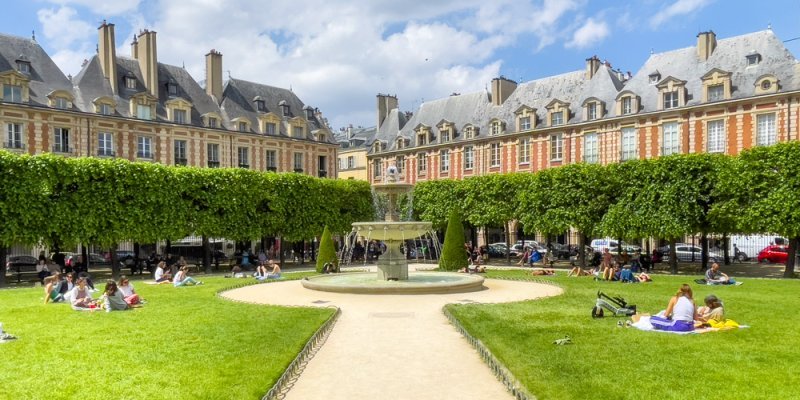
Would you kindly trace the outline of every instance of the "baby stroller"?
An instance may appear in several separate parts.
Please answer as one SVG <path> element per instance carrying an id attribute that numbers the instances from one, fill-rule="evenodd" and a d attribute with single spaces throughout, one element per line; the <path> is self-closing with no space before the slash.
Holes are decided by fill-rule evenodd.
<path id="1" fill-rule="evenodd" d="M 592 318 L 602 318 L 604 314 L 603 308 L 613 313 L 614 316 L 631 316 L 636 314 L 636 306 L 627 304 L 623 298 L 619 297 L 611 297 L 599 291 L 598 291 L 596 303 L 592 310 Z"/>

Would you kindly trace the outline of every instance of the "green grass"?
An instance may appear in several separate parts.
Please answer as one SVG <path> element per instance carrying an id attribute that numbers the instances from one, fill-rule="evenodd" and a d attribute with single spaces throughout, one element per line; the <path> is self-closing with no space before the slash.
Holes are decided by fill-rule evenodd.
<path id="1" fill-rule="evenodd" d="M 149 302 L 144 307 L 127 312 L 77 312 L 62 304 L 42 304 L 42 288 L 0 290 L 0 319 L 5 329 L 20 339 L 0 345 L 0 373 L 4 378 L 0 388 L 1 399 L 259 399 L 274 383 L 320 325 L 334 312 L 330 309 L 294 308 L 237 303 L 215 296 L 219 289 L 241 284 L 244 280 L 220 278 L 204 278 L 205 286 L 175 288 L 170 285 L 148 285 L 134 281 L 138 293 Z M 283 274 L 290 280 L 310 274 Z"/>
<path id="2" fill-rule="evenodd" d="M 470 333 L 482 341 L 531 393 L 541 399 L 607 398 L 612 399 L 735 399 L 797 398 L 797 389 L 800 385 L 797 363 L 800 358 L 800 314 L 800 280 L 743 279 L 745 285 L 729 287 L 695 285 L 692 281 L 695 277 L 655 275 L 656 282 L 645 284 L 625 284 L 593 281 L 590 277 L 571 278 L 561 275 L 554 277 L 536 277 L 560 285 L 566 290 L 562 296 L 532 301 L 491 305 L 452 305 L 448 307 Z M 640 331 L 633 328 L 617 328 L 616 322 L 625 318 L 607 317 L 593 321 L 590 315 L 598 291 L 623 297 L 643 312 L 655 313 L 664 308 L 681 283 L 691 283 L 697 302 L 712 292 L 724 301 L 728 317 L 751 328 L 694 335 L 678 335 Z M 489 278 L 526 278 L 523 271 L 489 271 Z M 574 345 L 556 346 L 551 342 L 565 335 L 571 336 Z"/>

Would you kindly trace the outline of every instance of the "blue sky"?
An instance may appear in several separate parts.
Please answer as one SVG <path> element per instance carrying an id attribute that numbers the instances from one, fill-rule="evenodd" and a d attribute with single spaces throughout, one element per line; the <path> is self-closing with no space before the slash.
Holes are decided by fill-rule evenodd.
<path id="1" fill-rule="evenodd" d="M 321 109 L 334 130 L 349 124 L 368 127 L 375 124 L 375 94 L 380 93 L 398 94 L 401 110 L 414 110 L 422 101 L 485 89 L 492 78 L 501 75 L 521 82 L 584 68 L 584 59 L 594 55 L 625 71 L 636 72 L 650 54 L 694 45 L 698 31 L 713 30 L 720 39 L 771 28 L 781 40 L 800 38 L 800 5 L 797 0 L 754 1 L 732 0 L 647 0 L 624 2 L 608 0 L 426 0 L 361 0 L 347 1 L 312 0 L 278 1 L 235 0 L 222 1 L 206 0 L 35 0 L 9 3 L 0 17 L 0 32 L 29 38 L 33 29 L 37 39 L 66 74 L 77 74 L 82 60 L 93 56 L 97 40 L 97 28 L 104 18 L 116 25 L 118 55 L 128 56 L 132 34 L 144 28 L 158 31 L 159 62 L 184 66 L 198 80 L 204 79 L 204 55 L 212 48 L 224 53 L 223 67 L 233 77 L 293 89 L 305 103 Z M 784 43 L 796 58 L 800 53 L 800 39 Z"/>

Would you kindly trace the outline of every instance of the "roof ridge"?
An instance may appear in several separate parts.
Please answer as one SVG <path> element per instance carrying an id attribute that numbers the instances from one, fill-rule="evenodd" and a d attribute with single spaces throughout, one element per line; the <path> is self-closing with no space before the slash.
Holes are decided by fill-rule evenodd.
<path id="1" fill-rule="evenodd" d="M 28 41 L 29 42 L 34 43 L 41 46 L 37 41 L 29 37 L 25 37 L 11 34 L 5 33 L 0 32 L 0 37 L 5 37 L 13 39 Z"/>

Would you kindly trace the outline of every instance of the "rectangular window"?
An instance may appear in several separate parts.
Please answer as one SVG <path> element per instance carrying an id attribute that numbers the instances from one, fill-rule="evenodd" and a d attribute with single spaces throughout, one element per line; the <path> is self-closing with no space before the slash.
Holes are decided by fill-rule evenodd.
<path id="1" fill-rule="evenodd" d="M 621 109 L 623 115 L 631 114 L 633 110 L 632 109 L 632 97 L 628 96 L 622 98 Z"/>
<path id="2" fill-rule="evenodd" d="M 179 110 L 177 109 L 173 111 L 174 115 L 174 122 L 176 123 L 185 124 L 187 121 L 187 114 L 185 110 Z"/>
<path id="3" fill-rule="evenodd" d="M 355 161 L 354 156 L 348 156 L 347 159 L 347 164 L 346 164 L 348 169 L 352 169 L 355 168 Z"/>
<path id="4" fill-rule="evenodd" d="M 402 176 L 403 173 L 405 169 L 405 157 L 403 156 L 397 156 L 395 162 L 396 167 L 399 174 Z"/>
<path id="5" fill-rule="evenodd" d="M 141 119 L 150 120 L 151 118 L 151 110 L 150 106 L 146 105 L 137 105 L 137 118 Z"/>
<path id="6" fill-rule="evenodd" d="M 207 146 L 207 164 L 209 168 L 218 168 L 220 165 L 220 161 L 219 144 L 209 143 Z"/>
<path id="7" fill-rule="evenodd" d="M 113 134 L 106 132 L 98 132 L 98 156 L 114 156 L 113 143 Z"/>
<path id="8" fill-rule="evenodd" d="M 3 101 L 8 102 L 15 102 L 17 103 L 22 102 L 22 86 L 10 85 L 6 84 L 3 88 Z"/>
<path id="9" fill-rule="evenodd" d="M 153 159 L 152 148 L 152 138 L 145 136 L 139 136 L 137 139 L 137 158 Z"/>
<path id="10" fill-rule="evenodd" d="M 521 164 L 525 164 L 530 163 L 530 138 L 522 138 L 519 142 L 518 155 L 520 165 Z"/>
<path id="11" fill-rule="evenodd" d="M 275 150 L 267 150 L 266 153 L 266 166 L 267 170 L 272 171 L 277 171 L 278 161 L 277 155 L 277 151 Z"/>
<path id="12" fill-rule="evenodd" d="M 304 168 L 303 167 L 304 162 L 303 161 L 303 153 L 294 152 L 293 157 L 293 162 L 294 172 L 303 172 Z"/>
<path id="13" fill-rule="evenodd" d="M 293 129 L 293 137 L 298 138 L 302 138 L 303 136 L 304 131 L 303 127 L 299 126 L 294 126 Z"/>
<path id="14" fill-rule="evenodd" d="M 377 160 L 373 160 L 373 177 L 376 178 L 380 178 L 382 174 L 382 164 L 381 160 L 375 159 Z"/>
<path id="15" fill-rule="evenodd" d="M 113 115 L 114 111 L 114 109 L 111 105 L 107 104 L 100 104 L 100 114 L 105 115 Z"/>
<path id="16" fill-rule="evenodd" d="M 54 128 L 54 139 L 53 152 L 62 153 L 70 153 L 70 133 L 68 128 Z"/>
<path id="17" fill-rule="evenodd" d="M 588 133 L 584 135 L 584 162 L 589 163 L 599 163 L 599 154 L 598 137 L 596 133 Z"/>
<path id="18" fill-rule="evenodd" d="M 168 94 L 171 96 L 176 96 L 177 94 L 177 85 L 173 84 L 168 84 Z"/>
<path id="19" fill-rule="evenodd" d="M 591 103 L 587 105 L 587 118 L 588 120 L 592 120 L 597 119 L 597 104 L 595 103 Z"/>
<path id="20" fill-rule="evenodd" d="M 10 123 L 6 125 L 7 129 L 7 134 L 5 146 L 6 148 L 19 149 L 23 149 L 22 134 L 22 124 Z"/>
<path id="21" fill-rule="evenodd" d="M 447 150 L 441 150 L 440 153 L 440 171 L 443 172 L 449 172 L 450 166 L 450 158 L 449 151 Z"/>
<path id="22" fill-rule="evenodd" d="M 62 97 L 56 97 L 54 102 L 55 108 L 62 109 L 68 109 L 68 100 Z"/>
<path id="23" fill-rule="evenodd" d="M 498 135 L 501 133 L 502 129 L 501 123 L 497 122 L 493 122 L 491 126 L 491 129 L 490 134 L 493 135 Z"/>
<path id="24" fill-rule="evenodd" d="M 636 129 L 632 127 L 622 128 L 622 153 L 621 157 L 622 161 L 634 160 L 638 158 L 637 151 L 637 142 Z"/>
<path id="25" fill-rule="evenodd" d="M 134 78 L 128 77 L 126 78 L 125 79 L 125 85 L 127 89 L 136 89 L 136 81 Z"/>
<path id="26" fill-rule="evenodd" d="M 563 116 L 563 112 L 552 112 L 551 115 L 551 126 L 556 126 L 561 125 L 564 123 Z"/>
<path id="27" fill-rule="evenodd" d="M 417 145 L 420 146 L 427 144 L 426 143 L 426 138 L 427 134 L 425 133 L 418 133 L 417 136 Z"/>
<path id="28" fill-rule="evenodd" d="M 274 123 L 265 123 L 265 134 L 268 135 L 275 135 L 276 133 L 276 124 Z"/>
<path id="29" fill-rule="evenodd" d="M 218 126 L 218 121 L 216 117 L 208 117 L 208 127 L 213 128 L 217 128 Z"/>
<path id="30" fill-rule="evenodd" d="M 563 156 L 563 138 L 562 134 L 554 134 L 550 136 L 550 161 L 558 161 L 562 160 Z"/>
<path id="31" fill-rule="evenodd" d="M 451 139 L 451 132 L 449 128 L 445 129 L 444 128 L 441 132 L 441 143 L 445 143 L 450 141 Z"/>
<path id="32" fill-rule="evenodd" d="M 249 168 L 250 164 L 249 163 L 249 148 L 247 147 L 238 147 L 237 149 L 238 163 L 238 167 L 243 168 Z"/>
<path id="33" fill-rule="evenodd" d="M 707 148 L 709 153 L 725 153 L 725 125 L 723 120 L 717 120 L 707 122 L 707 129 L 708 133 L 707 138 Z"/>
<path id="34" fill-rule="evenodd" d="M 465 135 L 465 139 L 470 139 L 474 138 L 474 131 L 475 133 L 474 127 L 470 126 L 466 128 Z"/>
<path id="35" fill-rule="evenodd" d="M 678 92 L 676 91 L 669 92 L 663 93 L 663 102 L 664 104 L 663 109 L 670 109 L 678 107 Z"/>
<path id="36" fill-rule="evenodd" d="M 775 114 L 762 114 L 757 116 L 757 145 L 762 146 L 766 146 L 774 144 L 777 142 L 775 118 Z"/>
<path id="37" fill-rule="evenodd" d="M 531 119 L 528 115 L 524 117 L 520 117 L 519 122 L 519 130 L 522 131 L 529 130 L 531 127 Z"/>
<path id="38" fill-rule="evenodd" d="M 501 147 L 499 143 L 492 143 L 490 146 L 490 167 L 499 167 L 500 165 L 500 157 Z"/>
<path id="39" fill-rule="evenodd" d="M 667 155 L 679 153 L 679 127 L 677 122 L 671 122 L 662 124 L 662 155 Z"/>
<path id="40" fill-rule="evenodd" d="M 419 153 L 417 156 L 417 166 L 418 174 L 422 175 L 426 173 L 427 171 L 427 155 L 424 153 Z"/>
<path id="41" fill-rule="evenodd" d="M 711 102 L 712 101 L 717 101 L 724 100 L 724 85 L 714 85 L 708 87 L 707 97 L 707 101 Z"/>
<path id="42" fill-rule="evenodd" d="M 471 146 L 466 146 L 464 149 L 464 169 L 466 170 L 470 170 L 474 168 L 474 148 Z"/>
<path id="43" fill-rule="evenodd" d="M 317 176 L 321 178 L 327 177 L 327 156 L 318 156 L 318 174 Z"/>
<path id="44" fill-rule="evenodd" d="M 242 132 L 246 132 L 248 131 L 246 122 L 238 122 L 238 131 Z"/>
<path id="45" fill-rule="evenodd" d="M 30 63 L 22 61 L 17 61 L 18 71 L 25 74 L 29 74 L 30 72 Z"/>
<path id="46" fill-rule="evenodd" d="M 174 165 L 181 165 L 185 166 L 188 162 L 187 155 L 187 142 L 184 140 L 174 140 Z"/>

